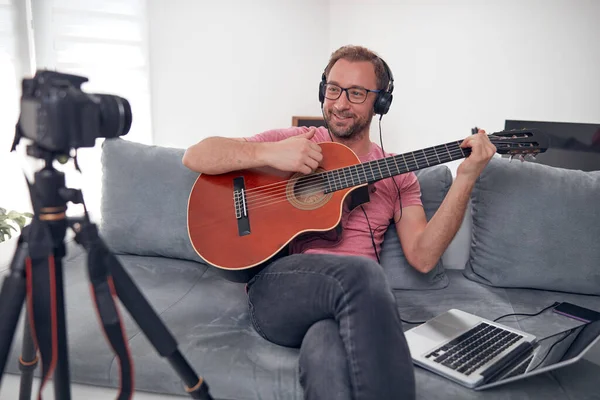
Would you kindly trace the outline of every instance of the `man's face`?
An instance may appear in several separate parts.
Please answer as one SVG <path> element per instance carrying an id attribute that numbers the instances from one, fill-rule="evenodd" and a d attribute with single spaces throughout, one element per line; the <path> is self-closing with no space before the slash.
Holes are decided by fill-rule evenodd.
<path id="1" fill-rule="evenodd" d="M 377 93 L 367 92 L 366 100 L 361 104 L 357 104 L 350 102 L 346 92 L 343 90 L 340 96 L 337 100 L 332 100 L 325 98 L 324 105 L 324 112 L 326 121 L 331 132 L 337 137 L 346 139 L 361 138 L 367 133 L 373 116 L 373 108 Z M 332 66 L 326 83 L 334 84 L 344 88 L 362 88 L 372 90 L 377 90 L 377 81 L 374 69 L 373 64 L 367 61 L 353 62 L 344 59 L 340 59 Z"/>

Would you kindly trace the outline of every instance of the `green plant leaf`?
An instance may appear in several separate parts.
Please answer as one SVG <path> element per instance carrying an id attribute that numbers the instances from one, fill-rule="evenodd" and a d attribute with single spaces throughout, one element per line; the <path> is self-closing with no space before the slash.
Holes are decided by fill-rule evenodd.
<path id="1" fill-rule="evenodd" d="M 12 210 L 7 214 L 9 219 L 14 219 L 22 216 L 22 214 L 14 210 Z"/>
<path id="2" fill-rule="evenodd" d="M 10 229 L 14 230 L 16 233 L 17 229 L 15 227 L 10 224 L 6 223 L 2 223 L 0 226 L 0 229 L 4 230 L 8 232 L 10 232 Z"/>
<path id="3" fill-rule="evenodd" d="M 14 219 L 14 220 L 18 225 L 20 229 L 23 229 L 24 225 L 25 225 L 26 221 L 25 217 L 21 216 Z"/>
<path id="4" fill-rule="evenodd" d="M 0 227 L 0 236 L 1 240 L 0 241 L 4 241 L 9 239 L 12 237 L 11 233 L 9 229 L 4 227 Z M 9 237 L 5 239 L 5 236 L 7 236 Z"/>

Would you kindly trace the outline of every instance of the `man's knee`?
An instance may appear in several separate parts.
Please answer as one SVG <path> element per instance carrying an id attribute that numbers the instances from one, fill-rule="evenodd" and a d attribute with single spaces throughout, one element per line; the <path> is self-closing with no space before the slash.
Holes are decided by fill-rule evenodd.
<path id="1" fill-rule="evenodd" d="M 330 365 L 334 365 L 338 362 L 345 362 L 344 351 L 339 333 L 338 323 L 333 319 L 323 319 L 313 324 L 308 330 L 302 341 L 299 357 L 299 362 L 301 375 L 304 375 L 306 371 L 317 366 Z"/>
<path id="2" fill-rule="evenodd" d="M 380 291 L 387 293 L 391 291 L 385 274 L 382 267 L 374 261 L 364 257 L 348 257 L 343 271 L 342 272 L 349 283 L 355 288 L 361 288 L 370 291 Z"/>

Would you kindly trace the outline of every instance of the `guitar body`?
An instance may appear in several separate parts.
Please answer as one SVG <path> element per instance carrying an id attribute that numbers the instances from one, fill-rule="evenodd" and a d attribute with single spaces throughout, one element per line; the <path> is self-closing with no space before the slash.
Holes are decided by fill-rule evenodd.
<path id="1" fill-rule="evenodd" d="M 285 173 L 268 168 L 236 171 L 219 175 L 199 175 L 190 193 L 187 216 L 188 232 L 193 247 L 205 261 L 222 270 L 240 272 L 239 274 L 223 274 L 230 280 L 243 282 L 263 267 L 267 261 L 286 251 L 288 243 L 301 234 L 312 232 L 329 232 L 340 223 L 345 198 L 356 186 L 327 193 L 327 182 L 309 175 Z M 338 143 L 320 143 L 323 156 L 320 169 L 328 171 L 361 163 L 354 152 L 347 147 Z"/>

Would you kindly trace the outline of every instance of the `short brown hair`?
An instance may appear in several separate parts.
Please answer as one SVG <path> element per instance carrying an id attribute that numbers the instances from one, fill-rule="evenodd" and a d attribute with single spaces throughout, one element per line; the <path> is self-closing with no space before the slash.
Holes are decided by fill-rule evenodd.
<path id="1" fill-rule="evenodd" d="M 388 86 L 389 80 L 388 74 L 380 57 L 376 53 L 362 46 L 347 45 L 338 49 L 332 53 L 328 64 L 325 70 L 325 76 L 328 77 L 330 71 L 333 66 L 338 60 L 343 59 L 354 62 L 361 61 L 367 61 L 373 64 L 377 80 L 377 89 L 385 90 Z"/>

